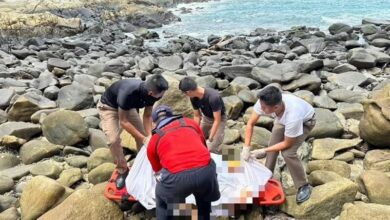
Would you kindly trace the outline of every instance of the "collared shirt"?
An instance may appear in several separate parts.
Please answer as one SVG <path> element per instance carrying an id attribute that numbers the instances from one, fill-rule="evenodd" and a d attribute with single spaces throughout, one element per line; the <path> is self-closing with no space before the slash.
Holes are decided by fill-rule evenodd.
<path id="1" fill-rule="evenodd" d="M 145 86 L 145 82 L 139 79 L 124 79 L 116 82 L 109 87 L 104 93 L 101 98 L 101 102 L 110 106 L 114 108 L 120 108 L 124 110 L 129 110 L 134 108 L 136 109 L 143 108 L 147 106 L 153 106 L 153 104 L 161 98 L 155 98 L 149 95 L 147 90 Z"/>
<path id="2" fill-rule="evenodd" d="M 221 116 L 225 116 L 225 108 L 224 103 L 221 97 L 217 91 L 213 89 L 209 88 L 205 88 L 205 92 L 203 98 L 201 99 L 195 97 L 190 99 L 192 105 L 195 110 L 200 109 L 201 109 L 202 114 L 210 118 L 214 118 L 213 113 L 214 112 L 222 111 L 221 112 Z"/>

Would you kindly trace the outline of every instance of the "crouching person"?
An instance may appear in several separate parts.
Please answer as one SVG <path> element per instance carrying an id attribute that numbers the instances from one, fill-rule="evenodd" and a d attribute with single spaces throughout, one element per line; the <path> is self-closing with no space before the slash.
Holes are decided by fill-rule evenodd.
<path id="1" fill-rule="evenodd" d="M 210 155 L 206 145 L 204 136 L 199 126 L 191 119 L 180 116 L 173 115 L 172 110 L 167 106 L 162 105 L 154 109 L 152 113 L 152 119 L 155 125 L 150 141 L 147 148 L 147 156 L 157 177 L 156 194 L 156 215 L 158 220 L 169 219 L 173 219 L 175 214 L 173 210 L 178 209 L 179 205 L 185 203 L 185 198 L 193 193 L 198 210 L 198 219 L 205 220 L 210 219 L 211 206 L 211 202 L 219 199 L 220 195 L 216 171 L 216 166 Z"/>

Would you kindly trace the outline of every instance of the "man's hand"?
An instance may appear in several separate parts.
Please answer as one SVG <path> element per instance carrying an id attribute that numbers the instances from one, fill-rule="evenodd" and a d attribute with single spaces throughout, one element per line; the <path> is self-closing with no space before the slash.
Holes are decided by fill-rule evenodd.
<path id="1" fill-rule="evenodd" d="M 241 153 L 241 158 L 246 161 L 248 161 L 251 155 L 250 154 L 250 148 L 251 147 L 247 146 L 244 145 L 242 150 Z"/>
<path id="2" fill-rule="evenodd" d="M 251 157 L 258 158 L 256 159 L 261 159 L 265 157 L 266 157 L 266 153 L 265 149 L 257 149 L 259 150 L 255 150 L 251 151 Z"/>

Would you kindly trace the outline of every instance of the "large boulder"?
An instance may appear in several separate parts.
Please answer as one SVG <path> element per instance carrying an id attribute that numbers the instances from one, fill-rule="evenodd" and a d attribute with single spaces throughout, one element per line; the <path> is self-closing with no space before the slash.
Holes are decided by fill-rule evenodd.
<path id="1" fill-rule="evenodd" d="M 364 113 L 359 126 L 360 130 L 360 134 L 363 139 L 369 143 L 377 147 L 389 147 L 390 145 L 390 88 L 390 84 L 388 84 L 381 90 L 373 91 L 371 99 L 363 103 Z"/>
<path id="2" fill-rule="evenodd" d="M 226 66 L 220 68 L 219 71 L 220 72 L 224 74 L 228 79 L 234 79 L 237 77 L 246 77 L 250 76 L 251 70 L 252 72 L 253 67 L 252 65 L 244 64 L 240 65 Z"/>
<path id="3" fill-rule="evenodd" d="M 348 178 L 350 178 L 351 173 L 351 169 L 349 165 L 346 162 L 334 160 L 316 160 L 312 161 L 309 161 L 308 165 L 307 166 L 307 172 L 310 173 L 314 171 L 319 170 L 331 171 L 336 173 L 343 177 Z"/>
<path id="4" fill-rule="evenodd" d="M 271 132 L 264 128 L 255 126 L 253 130 L 253 133 L 251 142 L 251 146 L 255 148 L 260 148 L 267 147 L 269 143 L 271 136 Z M 245 138 L 245 134 L 246 126 L 242 127 L 240 131 L 241 139 L 244 140 Z"/>
<path id="5" fill-rule="evenodd" d="M 53 179 L 57 179 L 62 171 L 62 167 L 56 162 L 49 160 L 45 160 L 47 161 L 40 162 L 36 164 L 30 169 L 30 173 L 34 176 L 38 176 L 39 175 L 48 177 Z"/>
<path id="6" fill-rule="evenodd" d="M 15 90 L 14 89 L 4 88 L 5 89 L 0 89 L 0 95 L 1 93 L 0 100 L 0 108 L 3 109 L 7 108 L 9 105 L 12 98 L 15 94 Z"/>
<path id="7" fill-rule="evenodd" d="M 67 194 L 65 188 L 54 180 L 43 176 L 37 176 L 28 181 L 25 187 L 21 196 L 20 202 L 21 214 L 22 219 L 29 220 L 34 220 L 36 219 L 49 210 Z"/>
<path id="8" fill-rule="evenodd" d="M 349 51 L 347 56 L 348 60 L 348 62 L 359 69 L 366 69 L 371 68 L 376 66 L 376 57 L 367 52 L 366 50 L 361 48 L 356 48 L 358 49 L 353 49 Z"/>
<path id="9" fill-rule="evenodd" d="M 368 94 L 367 92 L 357 91 L 353 91 L 345 89 L 334 89 L 328 93 L 328 96 L 334 100 L 341 102 L 354 103 L 359 103 L 363 102 L 363 100 L 367 98 Z"/>
<path id="10" fill-rule="evenodd" d="M 109 149 L 107 148 L 99 148 L 92 153 L 88 160 L 87 165 L 89 171 L 93 170 L 94 169 L 102 164 L 107 163 L 113 163 L 114 161 L 114 159 Z"/>
<path id="11" fill-rule="evenodd" d="M 334 113 L 327 109 L 323 109 L 317 108 L 315 110 L 316 117 L 315 115 L 316 121 L 316 122 L 315 126 L 311 132 L 310 131 L 309 137 L 322 138 L 330 137 L 334 137 L 336 138 L 341 136 L 343 132 L 343 127 L 339 119 Z"/>
<path id="12" fill-rule="evenodd" d="M 315 187 L 312 192 L 310 199 L 300 205 L 296 204 L 295 195 L 287 196 L 286 201 L 282 206 L 282 211 L 298 219 L 305 219 L 328 220 L 337 216 L 338 216 L 341 211 L 342 205 L 346 203 L 353 202 L 358 189 L 357 185 L 351 181 L 347 180 L 343 180 L 339 181 L 334 181 Z"/>
<path id="13" fill-rule="evenodd" d="M 0 175 L 0 194 L 6 193 L 7 192 L 13 189 L 14 185 L 14 182 L 12 178 L 8 176 L 2 175 Z"/>
<path id="14" fill-rule="evenodd" d="M 169 71 L 175 71 L 182 68 L 183 64 L 183 61 L 181 57 L 177 55 L 172 55 L 174 56 L 160 57 L 159 59 L 158 66 L 163 69 Z"/>
<path id="15" fill-rule="evenodd" d="M 35 136 L 41 133 L 41 127 L 40 125 L 26 122 L 6 122 L 2 124 L 0 124 L 0 135 L 1 139 L 2 137 L 10 135 L 29 140 L 30 139 Z"/>
<path id="16" fill-rule="evenodd" d="M 323 139 L 317 139 L 313 141 L 312 159 L 323 160 L 325 160 L 332 159 L 337 151 L 345 150 L 350 149 L 357 145 L 363 141 L 359 138 L 353 139 L 341 139 L 325 138 Z"/>
<path id="17" fill-rule="evenodd" d="M 309 183 L 313 186 L 322 185 L 329 182 L 343 180 L 349 180 L 345 178 L 334 172 L 330 171 L 321 170 L 317 170 L 312 172 L 311 172 L 308 178 Z"/>
<path id="18" fill-rule="evenodd" d="M 71 66 L 67 61 L 57 58 L 49 58 L 47 62 L 47 67 L 49 71 L 51 71 L 55 68 L 57 68 L 65 70 L 70 68 Z"/>
<path id="19" fill-rule="evenodd" d="M 44 139 L 35 139 L 26 143 L 21 147 L 20 152 L 20 157 L 23 163 L 26 164 L 30 164 L 39 161 L 44 158 L 47 158 L 60 153 L 62 151 L 61 150 L 60 146 L 51 143 Z"/>
<path id="20" fill-rule="evenodd" d="M 294 80 L 288 84 L 283 86 L 283 90 L 286 90 L 293 91 L 297 89 L 301 89 L 305 90 L 314 91 L 319 90 L 319 89 L 321 86 L 321 80 L 318 76 L 305 74 L 306 75 L 304 75 L 298 79 Z"/>
<path id="21" fill-rule="evenodd" d="M 67 169 L 62 172 L 57 180 L 61 185 L 68 187 L 70 187 L 75 183 L 81 180 L 82 178 L 82 174 L 81 169 L 77 168 L 69 168 L 71 169 Z"/>
<path id="22" fill-rule="evenodd" d="M 59 220 L 66 220 L 70 219 L 75 220 L 82 220 L 87 219 L 102 220 L 113 219 L 120 220 L 124 219 L 123 213 L 120 209 L 119 206 L 112 201 L 108 200 L 104 195 L 104 191 L 106 184 L 102 182 L 102 184 L 97 185 L 91 189 L 82 189 L 78 190 L 71 195 L 63 202 L 40 217 L 39 220 L 50 220 L 54 219 Z"/>
<path id="23" fill-rule="evenodd" d="M 373 170 L 368 170 L 363 173 L 360 177 L 360 178 L 362 182 L 361 187 L 370 200 L 370 202 L 380 204 L 386 205 L 390 205 L 390 187 L 388 187 L 390 184 L 390 178 L 384 173 L 379 171 Z"/>
<path id="24" fill-rule="evenodd" d="M 376 170 L 384 172 L 390 172 L 390 150 L 371 150 L 365 155 L 364 162 L 364 169 L 367 170 Z"/>
<path id="25" fill-rule="evenodd" d="M 13 167 L 19 164 L 20 163 L 20 159 L 15 155 L 7 152 L 3 153 L 0 153 L 0 171 Z"/>
<path id="26" fill-rule="evenodd" d="M 192 106 L 189 99 L 178 89 L 179 81 L 174 75 L 168 74 L 163 74 L 164 78 L 168 81 L 169 84 L 169 88 L 165 93 L 162 99 L 158 101 L 155 105 L 156 106 L 163 104 L 170 106 L 174 111 L 176 113 L 180 113 L 188 117 L 192 118 L 193 114 L 193 111 Z"/>
<path id="27" fill-rule="evenodd" d="M 253 68 L 249 76 L 257 81 L 262 84 L 267 85 L 276 82 L 276 83 L 289 82 L 298 78 L 303 75 L 297 71 L 299 70 L 301 64 L 299 63 L 292 62 L 290 63 L 274 64 L 270 66 L 265 68 L 263 67 L 257 67 Z"/>
<path id="28" fill-rule="evenodd" d="M 71 110 L 79 110 L 87 108 L 89 108 L 94 105 L 93 104 L 93 97 L 91 93 L 91 90 L 82 85 L 78 83 L 73 83 L 73 84 L 62 87 L 59 91 L 57 101 L 58 107 Z"/>
<path id="29" fill-rule="evenodd" d="M 385 39 L 379 38 L 378 39 L 374 39 L 371 43 L 373 45 L 377 47 L 383 47 L 387 48 L 390 47 L 390 41 L 389 39 Z"/>
<path id="30" fill-rule="evenodd" d="M 38 95 L 34 93 L 28 93 L 26 94 L 18 97 L 18 98 L 13 104 L 10 109 L 8 113 L 8 117 L 10 120 L 17 121 L 29 121 L 31 120 L 31 116 L 36 112 L 43 109 L 47 109 L 54 108 L 56 107 L 56 103 L 42 96 Z"/>
<path id="31" fill-rule="evenodd" d="M 239 117 L 244 106 L 244 104 L 242 100 L 238 97 L 233 95 L 234 96 L 223 97 L 223 101 L 225 106 L 226 111 L 226 115 L 229 119 L 233 119 L 234 120 L 238 118 Z"/>
<path id="32" fill-rule="evenodd" d="M 103 163 L 89 172 L 88 177 L 88 181 L 93 184 L 97 184 L 103 182 L 105 182 L 109 180 L 112 174 L 115 169 L 116 165 L 112 163 Z"/>
<path id="33" fill-rule="evenodd" d="M 346 24 L 342 23 L 335 23 L 330 26 L 329 27 L 328 29 L 329 31 L 332 35 L 337 34 L 344 32 L 351 33 L 353 29 L 352 28 L 352 27 Z"/>
<path id="34" fill-rule="evenodd" d="M 143 71 L 149 71 L 153 70 L 155 65 L 155 61 L 153 57 L 151 56 L 146 56 L 139 60 L 138 65 L 139 69 Z"/>
<path id="35" fill-rule="evenodd" d="M 355 204 L 349 203 L 344 205 L 340 216 L 339 220 L 368 220 L 366 219 L 375 220 L 381 220 L 390 219 L 390 206 L 370 203 L 358 202 L 353 203 Z"/>
<path id="36" fill-rule="evenodd" d="M 42 128 L 43 134 L 51 143 L 63 145 L 73 145 L 89 137 L 89 133 L 88 128 L 84 120 L 81 115 L 75 112 L 66 110 L 61 110 L 50 114 L 43 120 L 42 124 Z"/>
<path id="37" fill-rule="evenodd" d="M 338 74 L 332 75 L 326 79 L 329 79 L 327 80 L 343 88 L 347 88 L 353 86 L 360 86 L 366 84 L 368 79 L 366 76 L 359 72 L 355 72 L 349 71 L 351 72 L 346 72 Z"/>

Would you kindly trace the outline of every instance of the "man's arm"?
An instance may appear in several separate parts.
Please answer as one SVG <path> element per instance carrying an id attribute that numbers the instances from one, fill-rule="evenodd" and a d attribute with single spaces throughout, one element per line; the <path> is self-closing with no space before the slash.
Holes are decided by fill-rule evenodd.
<path id="1" fill-rule="evenodd" d="M 266 148 L 265 149 L 266 152 L 278 152 L 286 149 L 292 146 L 295 142 L 296 138 L 294 137 L 286 137 L 286 135 L 283 141 L 272 146 L 270 146 Z"/>
<path id="2" fill-rule="evenodd" d="M 135 127 L 129 122 L 127 117 L 128 113 L 129 112 L 120 108 L 118 108 L 118 112 L 120 124 L 122 128 L 132 135 L 132 136 L 138 140 L 143 141 L 145 137 L 142 133 L 138 131 L 136 127 Z"/>
<path id="3" fill-rule="evenodd" d="M 199 109 L 195 109 L 194 112 L 194 121 L 199 125 L 200 125 L 201 117 L 202 119 L 201 113 Z"/>
<path id="4" fill-rule="evenodd" d="M 221 122 L 221 111 L 215 111 L 217 112 L 213 112 L 214 120 L 212 127 L 210 132 L 209 139 L 213 140 Z"/>
<path id="5" fill-rule="evenodd" d="M 147 136 L 151 135 L 152 127 L 152 112 L 153 106 L 147 106 L 144 108 L 143 119 L 143 123 L 146 134 L 146 136 Z"/>
<path id="6" fill-rule="evenodd" d="M 246 127 L 245 136 L 244 146 L 250 147 L 252 137 L 253 133 L 253 129 L 258 120 L 259 120 L 260 117 L 261 116 L 254 111 L 253 111 L 250 118 L 247 123 Z"/>

